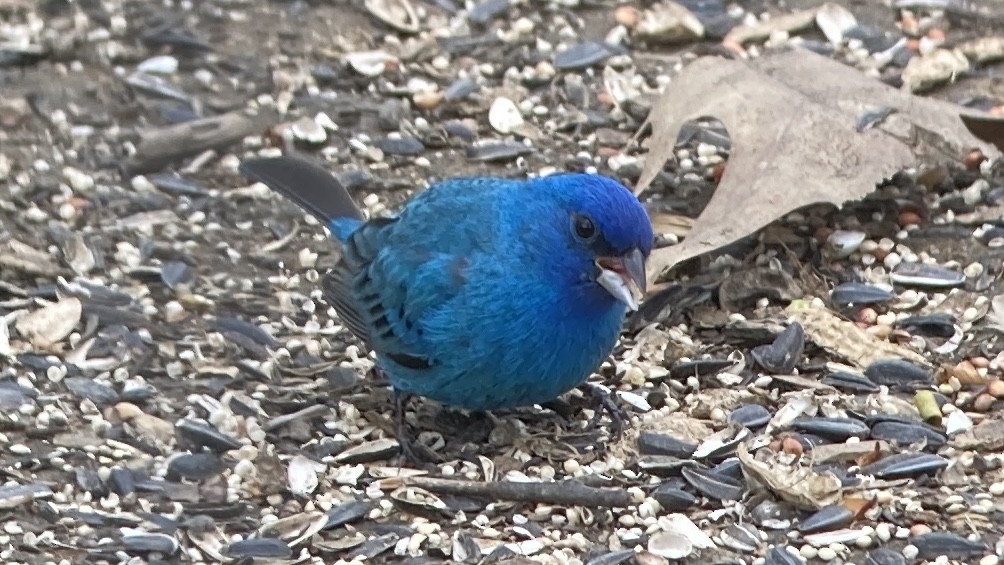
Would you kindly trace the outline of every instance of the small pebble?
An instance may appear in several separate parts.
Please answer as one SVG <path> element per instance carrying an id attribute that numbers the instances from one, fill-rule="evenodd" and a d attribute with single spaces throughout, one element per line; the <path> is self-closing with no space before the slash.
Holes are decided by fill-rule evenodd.
<path id="1" fill-rule="evenodd" d="M 892 252 L 887 255 L 883 260 L 883 264 L 887 269 L 892 270 L 903 262 L 902 257 L 898 253 Z"/>
<path id="2" fill-rule="evenodd" d="M 836 559 L 837 555 L 836 551 L 829 547 L 823 547 L 818 550 L 817 555 L 818 558 L 825 561 L 830 561 Z"/>
<path id="3" fill-rule="evenodd" d="M 915 546 L 911 544 L 907 544 L 902 550 L 902 555 L 909 561 L 916 559 L 919 554 L 919 549 Z"/>
<path id="4" fill-rule="evenodd" d="M 875 533 L 879 540 L 883 542 L 888 542 L 892 537 L 891 525 L 885 522 L 881 522 L 875 526 Z"/>

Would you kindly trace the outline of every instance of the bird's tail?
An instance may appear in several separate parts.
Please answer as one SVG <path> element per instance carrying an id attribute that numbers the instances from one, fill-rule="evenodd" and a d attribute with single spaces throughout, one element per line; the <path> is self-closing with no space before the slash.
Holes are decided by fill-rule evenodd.
<path id="1" fill-rule="evenodd" d="M 282 194 L 326 224 L 338 240 L 344 241 L 363 223 L 363 215 L 344 186 L 330 173 L 320 166 L 304 159 L 288 157 L 276 157 L 245 160 L 239 165 L 239 170 L 246 178 L 263 183 L 273 190 Z"/>

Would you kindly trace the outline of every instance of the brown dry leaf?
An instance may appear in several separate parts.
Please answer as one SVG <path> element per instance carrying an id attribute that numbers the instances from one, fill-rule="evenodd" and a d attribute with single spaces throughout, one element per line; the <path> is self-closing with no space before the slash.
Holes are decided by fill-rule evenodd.
<path id="1" fill-rule="evenodd" d="M 951 445 L 957 449 L 985 452 L 996 452 L 1004 448 L 1004 420 L 996 419 L 988 419 L 970 429 L 958 434 L 951 439 Z"/>
<path id="2" fill-rule="evenodd" d="M 760 21 L 750 25 L 741 25 L 734 28 L 723 38 L 722 44 L 739 51 L 742 49 L 742 45 L 747 42 L 760 40 L 769 38 L 773 34 L 779 32 L 785 32 L 792 34 L 813 25 L 816 21 L 818 8 L 813 8 L 792 13 L 780 15 L 765 21 Z"/>
<path id="3" fill-rule="evenodd" d="M 712 435 L 714 430 L 705 422 L 700 419 L 678 412 L 646 420 L 639 427 L 632 427 L 628 429 L 617 443 L 611 446 L 611 452 L 616 455 L 629 458 L 637 454 L 637 443 L 639 435 L 643 432 L 667 433 L 679 440 L 695 444 L 701 443 L 704 439 Z"/>
<path id="4" fill-rule="evenodd" d="M 901 76 L 903 83 L 903 89 L 912 92 L 924 92 L 951 81 L 956 76 L 969 70 L 970 64 L 967 58 L 958 49 L 937 49 L 925 55 L 911 58 Z"/>
<path id="5" fill-rule="evenodd" d="M 711 419 L 716 410 L 721 410 L 727 413 L 745 404 L 757 402 L 756 395 L 745 389 L 725 388 L 727 389 L 702 390 L 692 393 L 688 398 L 688 414 L 692 417 L 700 419 Z"/>
<path id="6" fill-rule="evenodd" d="M 812 451 L 812 461 L 818 464 L 836 461 L 856 461 L 858 465 L 862 465 L 861 460 L 868 458 L 875 457 L 871 462 L 877 460 L 883 450 L 888 451 L 889 447 L 886 442 L 879 440 L 868 440 L 851 443 L 827 444 L 815 446 Z"/>
<path id="7" fill-rule="evenodd" d="M 853 323 L 839 317 L 822 307 L 812 307 L 807 301 L 793 301 L 786 311 L 790 321 L 797 321 L 802 325 L 807 339 L 831 353 L 847 361 L 859 369 L 865 369 L 873 362 L 884 359 L 902 359 L 930 369 L 931 364 L 924 356 L 905 347 L 882 340 L 870 334 Z"/>
<path id="8" fill-rule="evenodd" d="M 653 43 L 675 43 L 695 40 L 703 37 L 705 32 L 703 24 L 689 9 L 675 2 L 665 0 L 653 5 L 643 12 L 634 30 L 635 37 L 641 40 Z"/>
<path id="9" fill-rule="evenodd" d="M 763 450 L 770 455 L 767 461 L 759 461 L 749 452 L 745 443 L 739 443 L 736 453 L 745 476 L 754 480 L 782 499 L 801 509 L 808 510 L 817 510 L 825 506 L 839 502 L 842 494 L 841 482 L 835 475 L 815 473 L 810 467 L 801 466 L 797 463 L 785 463 L 785 457 Z"/>
<path id="10" fill-rule="evenodd" d="M 886 85 L 834 60 L 803 50 L 794 50 L 744 62 L 705 56 L 691 64 L 670 84 L 642 127 L 652 126 L 648 157 L 636 193 L 644 191 L 674 153 L 678 133 L 684 122 L 703 117 L 718 117 L 730 132 L 732 151 L 720 185 L 683 243 L 655 251 L 649 261 L 649 275 L 653 279 L 675 264 L 733 242 L 752 233 L 786 213 L 811 204 L 830 203 L 838 206 L 872 193 L 877 183 L 917 161 L 956 160 L 974 146 L 991 155 L 992 149 L 968 132 L 959 117 L 960 107 L 950 103 L 914 96 Z M 881 123 L 860 133 L 855 128 L 862 115 L 884 107 L 896 110 Z"/>
<path id="11" fill-rule="evenodd" d="M 77 297 L 68 297 L 53 303 L 48 304 L 42 308 L 20 317 L 15 324 L 16 330 L 35 347 L 41 349 L 46 349 L 68 336 L 80 321 L 82 314 L 82 303 Z"/>
<path id="12" fill-rule="evenodd" d="M 1004 37 L 982 37 L 960 43 L 957 47 L 968 59 L 977 64 L 983 64 L 995 62 L 1004 59 Z"/>
<path id="13" fill-rule="evenodd" d="M 49 254 L 38 250 L 18 240 L 12 239 L 0 244 L 0 274 L 6 268 L 32 275 L 54 277 L 63 271 Z"/>
<path id="14" fill-rule="evenodd" d="M 650 216 L 653 229 L 656 233 L 663 234 L 672 234 L 678 237 L 683 237 L 687 236 L 693 227 L 694 219 L 680 214 L 666 213 L 655 213 Z"/>
<path id="15" fill-rule="evenodd" d="M 712 434 L 712 430 L 705 421 L 678 412 L 669 414 L 663 417 L 646 420 L 640 427 L 638 431 L 649 431 L 659 433 L 669 433 L 678 439 L 693 443 L 699 443 Z"/>

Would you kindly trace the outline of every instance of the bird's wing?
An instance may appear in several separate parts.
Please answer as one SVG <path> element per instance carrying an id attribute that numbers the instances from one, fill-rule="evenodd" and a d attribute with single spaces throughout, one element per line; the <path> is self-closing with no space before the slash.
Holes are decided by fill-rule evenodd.
<path id="1" fill-rule="evenodd" d="M 352 274 L 343 266 L 338 266 L 326 274 L 322 280 L 322 291 L 326 300 L 335 310 L 341 320 L 351 333 L 369 346 L 372 345 L 367 321 L 353 295 L 351 286 Z"/>
<path id="2" fill-rule="evenodd" d="M 325 295 L 350 330 L 385 358 L 405 368 L 419 370 L 435 366 L 438 361 L 433 339 L 424 333 L 428 316 L 441 312 L 464 294 L 470 263 L 492 249 L 495 242 L 494 217 L 490 208 L 484 205 L 486 184 L 482 182 L 446 183 L 415 198 L 397 218 L 371 220 L 352 233 L 344 244 L 342 262 L 325 280 Z"/>
<path id="3" fill-rule="evenodd" d="M 396 225 L 397 219 L 381 219 L 367 222 L 345 242 L 342 262 L 325 277 L 323 292 L 350 331 L 386 358 L 403 367 L 414 370 L 428 369 L 434 365 L 435 360 L 426 349 L 421 328 L 421 318 L 426 311 L 452 298 L 461 288 L 450 269 L 452 264 L 458 268 L 464 261 L 451 255 L 429 250 L 435 245 L 413 241 L 406 245 L 387 245 Z"/>
<path id="4" fill-rule="evenodd" d="M 354 335 L 369 346 L 373 345 L 370 327 L 374 319 L 367 300 L 370 293 L 364 280 L 370 265 L 376 258 L 386 238 L 388 229 L 396 222 L 396 218 L 376 218 L 365 223 L 343 242 L 343 258 L 336 267 L 326 274 L 322 282 L 322 287 L 325 298 L 335 309 L 342 321 Z"/>

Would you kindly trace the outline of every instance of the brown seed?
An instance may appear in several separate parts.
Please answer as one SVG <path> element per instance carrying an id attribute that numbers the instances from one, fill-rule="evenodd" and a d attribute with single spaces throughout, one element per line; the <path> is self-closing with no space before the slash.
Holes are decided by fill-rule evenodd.
<path id="1" fill-rule="evenodd" d="M 632 30 L 637 24 L 640 18 L 639 12 L 634 6 L 622 5 L 615 8 L 613 15 L 617 24 L 622 25 Z"/>
<path id="2" fill-rule="evenodd" d="M 910 527 L 910 532 L 912 536 L 916 536 L 924 534 L 931 533 L 932 529 L 931 527 L 925 524 L 918 523 Z"/>
<path id="3" fill-rule="evenodd" d="M 711 179 L 716 184 L 720 183 L 722 177 L 725 171 L 726 165 L 725 161 L 717 164 L 712 168 L 711 173 Z"/>
<path id="4" fill-rule="evenodd" d="M 921 221 L 921 217 L 917 213 L 912 211 L 907 210 L 900 213 L 897 222 L 900 227 L 904 227 L 910 225 L 918 225 Z"/>
<path id="5" fill-rule="evenodd" d="M 996 401 L 994 397 L 986 393 L 982 393 L 976 397 L 973 402 L 973 409 L 977 412 L 988 412 Z"/>
<path id="6" fill-rule="evenodd" d="M 815 232 L 814 236 L 817 241 L 821 244 L 825 244 L 834 230 L 828 226 L 820 226 Z"/>
<path id="7" fill-rule="evenodd" d="M 891 342 L 902 344 L 905 343 L 909 343 L 912 339 L 912 335 L 908 332 L 904 330 L 898 329 L 894 329 L 889 333 L 888 340 Z"/>
<path id="8" fill-rule="evenodd" d="M 941 166 L 934 166 L 926 169 L 917 176 L 917 182 L 928 189 L 932 189 L 950 178 L 950 172 L 947 167 Z M 906 209 L 915 209 L 908 204 Z"/>
<path id="9" fill-rule="evenodd" d="M 979 356 L 971 358 L 969 361 L 972 365 L 978 369 L 985 369 L 989 367 L 990 361 L 986 357 Z"/>
<path id="10" fill-rule="evenodd" d="M 980 166 L 987 158 L 979 148 L 973 149 L 968 152 L 963 159 L 963 163 L 968 170 L 979 170 Z"/>
<path id="11" fill-rule="evenodd" d="M 444 96 L 442 92 L 437 91 L 435 92 L 418 92 L 413 95 L 413 101 L 418 108 L 425 110 L 431 110 L 436 108 L 442 103 Z"/>
<path id="12" fill-rule="evenodd" d="M 911 53 L 916 54 L 920 54 L 920 40 L 912 38 L 907 40 L 906 47 Z"/>
<path id="13" fill-rule="evenodd" d="M 877 322 L 878 314 L 873 308 L 867 307 L 858 311 L 857 318 L 857 322 L 868 325 L 873 325 Z"/>
<path id="14" fill-rule="evenodd" d="M 790 436 L 785 438 L 781 441 L 783 453 L 794 455 L 800 457 L 803 453 L 803 448 L 801 443 L 796 439 Z"/>
<path id="15" fill-rule="evenodd" d="M 605 90 L 597 92 L 596 97 L 598 102 L 602 105 L 607 108 L 613 108 L 615 104 L 613 97 L 610 93 Z"/>
<path id="16" fill-rule="evenodd" d="M 975 366 L 969 360 L 963 360 L 952 368 L 952 375 L 957 378 L 961 384 L 966 385 L 982 384 L 984 380 Z"/>
<path id="17" fill-rule="evenodd" d="M 986 392 L 992 396 L 997 399 L 1004 398 L 1004 382 L 997 378 L 994 378 L 988 382 Z"/>
<path id="18" fill-rule="evenodd" d="M 933 28 L 927 31 L 926 36 L 931 40 L 939 43 L 939 44 L 944 42 L 946 38 L 946 33 L 941 29 L 937 28 Z"/>

